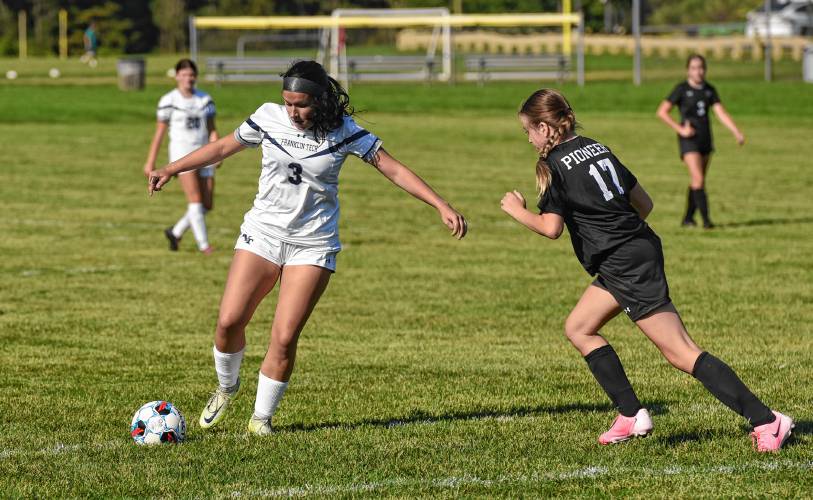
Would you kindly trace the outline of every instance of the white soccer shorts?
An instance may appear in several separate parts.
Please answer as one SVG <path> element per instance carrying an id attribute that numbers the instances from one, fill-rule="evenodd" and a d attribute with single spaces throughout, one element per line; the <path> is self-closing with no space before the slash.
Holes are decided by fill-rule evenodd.
<path id="1" fill-rule="evenodd" d="M 253 253 L 281 267 L 288 265 L 311 265 L 327 269 L 335 273 L 337 251 L 320 247 L 309 247 L 286 242 L 248 229 L 244 224 L 241 228 L 241 233 L 236 242 L 234 249 L 245 250 Z"/>

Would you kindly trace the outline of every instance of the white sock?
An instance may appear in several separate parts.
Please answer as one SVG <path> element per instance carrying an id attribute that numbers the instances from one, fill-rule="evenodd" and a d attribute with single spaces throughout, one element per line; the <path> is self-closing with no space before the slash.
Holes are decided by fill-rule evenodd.
<path id="1" fill-rule="evenodd" d="M 184 214 L 177 222 L 172 229 L 172 233 L 176 238 L 180 239 L 185 232 L 190 227 L 190 223 L 189 218 L 187 213 Z"/>
<path id="2" fill-rule="evenodd" d="M 190 220 L 188 216 L 188 212 L 186 212 L 177 222 L 172 229 L 172 233 L 176 238 L 180 239 L 183 235 L 190 227 Z M 209 211 L 204 208 L 203 212 L 204 216 Z"/>
<path id="3" fill-rule="evenodd" d="M 243 358 L 244 349 L 234 353 L 223 353 L 213 346 L 213 352 L 216 372 L 219 382 L 221 388 L 225 390 L 229 389 L 235 386 L 239 377 L 240 366 Z"/>
<path id="4" fill-rule="evenodd" d="M 199 250 L 203 251 L 209 247 L 207 231 L 205 221 L 205 210 L 202 203 L 189 203 L 188 206 L 187 215 Z"/>
<path id="5" fill-rule="evenodd" d="M 260 372 L 255 403 L 254 417 L 262 420 L 266 420 L 271 418 L 275 412 L 288 386 L 288 382 L 280 382 L 267 377 Z"/>

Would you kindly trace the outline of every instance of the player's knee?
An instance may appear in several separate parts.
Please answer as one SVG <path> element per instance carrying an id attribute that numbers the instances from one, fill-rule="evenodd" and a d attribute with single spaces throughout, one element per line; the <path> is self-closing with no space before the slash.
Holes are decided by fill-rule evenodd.
<path id="1" fill-rule="evenodd" d="M 217 327 L 227 333 L 233 333 L 245 327 L 247 322 L 239 311 L 230 311 L 221 311 L 218 316 Z"/>
<path id="2" fill-rule="evenodd" d="M 571 342 L 575 343 L 587 336 L 594 334 L 588 322 L 581 318 L 570 316 L 565 320 L 564 331 L 565 335 Z"/>
<path id="3" fill-rule="evenodd" d="M 280 352 L 288 352 L 295 350 L 298 334 L 294 329 L 283 327 L 273 327 L 272 330 L 271 341 L 269 350 L 273 349 Z"/>

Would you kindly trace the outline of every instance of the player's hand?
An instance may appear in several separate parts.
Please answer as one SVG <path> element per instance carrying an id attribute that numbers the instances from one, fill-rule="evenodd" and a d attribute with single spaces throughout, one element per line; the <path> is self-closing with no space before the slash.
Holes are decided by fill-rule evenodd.
<path id="1" fill-rule="evenodd" d="M 696 132 L 694 128 L 689 123 L 685 123 L 681 128 L 678 133 L 681 137 L 685 138 L 689 138 L 694 136 Z"/>
<path id="2" fill-rule="evenodd" d="M 526 209 L 526 202 L 522 194 L 515 190 L 505 193 L 505 194 L 500 203 L 502 210 L 512 216 L 516 211 Z"/>
<path id="3" fill-rule="evenodd" d="M 438 208 L 439 213 L 443 223 L 450 229 L 453 236 L 459 240 L 465 236 L 467 232 L 467 223 L 463 215 L 456 211 L 450 206 L 447 204 Z"/>
<path id="4" fill-rule="evenodd" d="M 172 175 L 166 172 L 166 168 L 158 170 L 155 170 L 149 173 L 148 178 L 148 191 L 151 196 L 155 192 L 160 191 L 164 185 L 168 183 L 172 177 Z"/>
<path id="5" fill-rule="evenodd" d="M 735 139 L 737 143 L 739 146 L 743 146 L 745 143 L 745 137 L 741 132 L 737 132 L 735 135 Z"/>

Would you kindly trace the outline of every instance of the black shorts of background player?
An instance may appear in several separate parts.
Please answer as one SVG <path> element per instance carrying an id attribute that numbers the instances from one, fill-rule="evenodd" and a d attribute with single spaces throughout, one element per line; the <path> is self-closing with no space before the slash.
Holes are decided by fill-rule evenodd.
<path id="1" fill-rule="evenodd" d="M 656 115 L 678 134 L 679 149 L 681 158 L 688 168 L 690 179 L 686 212 L 682 222 L 683 226 L 695 226 L 694 213 L 696 209 L 700 210 L 705 228 L 712 228 L 713 224 L 709 217 L 707 196 L 705 190 L 705 180 L 713 150 L 713 141 L 708 112 L 712 108 L 720 120 L 731 132 L 739 145 L 744 145 L 745 138 L 721 103 L 715 88 L 705 81 L 706 62 L 702 55 L 694 54 L 687 59 L 687 79 L 676 86 L 670 94 L 660 105 Z M 679 125 L 671 116 L 670 112 L 674 105 L 678 107 L 681 118 Z"/>
<path id="2" fill-rule="evenodd" d="M 558 238 L 566 224 L 577 257 L 588 272 L 597 278 L 587 288 L 565 322 L 565 335 L 584 357 L 591 371 L 620 413 L 609 430 L 599 437 L 600 444 L 615 443 L 652 432 L 652 422 L 647 410 L 641 405 L 614 350 L 598 330 L 623 310 L 655 345 L 673 366 L 695 377 L 721 402 L 747 419 L 754 428 L 751 434 L 758 451 L 778 450 L 790 434 L 793 424 L 792 418 L 771 410 L 752 393 L 727 364 L 699 348 L 690 337 L 669 295 L 660 240 L 644 220 L 653 208 L 652 200 L 634 176 L 607 147 L 594 140 L 575 134 L 576 122 L 572 108 L 561 94 L 545 88 L 532 94 L 521 107 L 519 117 L 531 143 L 540 152 L 536 170 L 539 193 L 539 214 L 526 210 L 523 196 L 517 191 L 506 193 L 501 202 L 504 211 L 531 230 L 552 239 Z"/>

